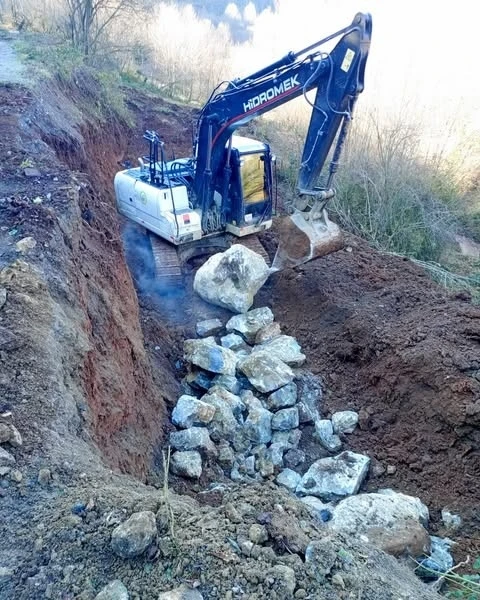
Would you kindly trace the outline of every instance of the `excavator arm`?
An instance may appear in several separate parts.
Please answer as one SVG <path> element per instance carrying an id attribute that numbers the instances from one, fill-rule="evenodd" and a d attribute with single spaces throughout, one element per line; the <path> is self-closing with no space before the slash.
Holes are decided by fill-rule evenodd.
<path id="1" fill-rule="evenodd" d="M 224 155 L 226 144 L 235 130 L 257 117 L 301 95 L 305 95 L 312 108 L 311 118 L 305 141 L 297 185 L 299 194 L 325 201 L 334 194 L 330 188 L 356 100 L 364 87 L 364 73 L 369 50 L 372 26 L 371 15 L 358 13 L 349 26 L 296 53 L 291 52 L 278 61 L 245 78 L 229 82 L 225 89 L 214 94 L 202 109 L 197 126 L 195 155 L 196 159 L 194 190 L 203 215 L 207 214 L 212 205 L 215 186 L 224 176 Z M 315 188 L 315 183 L 325 163 L 328 154 L 336 138 L 337 143 L 331 164 L 327 186 L 323 189 Z M 319 47 L 336 38 L 341 38 L 330 53 L 323 52 Z M 310 102 L 305 94 L 311 89 L 316 89 L 315 101 Z"/>

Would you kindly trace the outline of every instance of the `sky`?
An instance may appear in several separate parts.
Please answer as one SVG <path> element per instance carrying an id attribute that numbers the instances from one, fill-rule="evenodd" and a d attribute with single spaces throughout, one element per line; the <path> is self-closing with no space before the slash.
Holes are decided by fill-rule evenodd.
<path id="1" fill-rule="evenodd" d="M 367 66 L 365 95 L 388 110 L 412 104 L 430 114 L 431 119 L 443 120 L 449 115 L 468 120 L 470 125 L 480 128 L 480 58 L 476 3 L 472 0 L 458 0 L 449 3 L 440 0 L 279 0 L 277 13 L 265 12 L 256 16 L 252 25 L 253 39 L 250 47 L 239 49 L 235 54 L 237 73 L 245 74 L 283 56 L 287 51 L 300 49 L 349 24 L 357 12 L 371 12 L 373 20 L 372 42 Z"/>

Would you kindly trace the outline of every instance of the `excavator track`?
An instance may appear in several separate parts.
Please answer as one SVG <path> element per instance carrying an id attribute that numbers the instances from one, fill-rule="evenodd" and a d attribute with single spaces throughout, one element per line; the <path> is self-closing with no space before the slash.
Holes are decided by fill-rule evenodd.
<path id="1" fill-rule="evenodd" d="M 182 267 L 176 246 L 150 232 L 149 237 L 154 261 L 155 271 L 155 279 L 160 289 L 164 289 L 183 286 L 184 282 Z"/>
<path id="2" fill-rule="evenodd" d="M 184 284 L 185 261 L 192 255 L 191 248 L 176 247 L 153 233 L 149 233 L 149 238 L 153 257 L 155 272 L 155 280 L 160 290 L 164 289 L 181 288 Z M 222 251 L 234 244 L 240 244 L 262 256 L 270 267 L 271 262 L 265 249 L 256 235 L 252 235 L 242 238 L 238 238 L 234 236 L 230 236 L 226 239 L 219 236 L 218 240 L 211 239 L 210 249 L 203 244 L 205 252 L 206 260 L 209 254 Z"/>

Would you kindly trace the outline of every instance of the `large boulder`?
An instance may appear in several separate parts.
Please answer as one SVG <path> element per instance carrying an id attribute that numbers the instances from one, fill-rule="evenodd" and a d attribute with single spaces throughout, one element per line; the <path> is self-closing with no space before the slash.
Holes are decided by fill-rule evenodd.
<path id="1" fill-rule="evenodd" d="M 155 514 L 150 511 L 143 511 L 132 514 L 128 520 L 119 525 L 113 530 L 111 540 L 111 546 L 114 552 L 123 558 L 133 558 L 141 555 L 150 545 L 156 537 L 157 533 Z"/>
<path id="2" fill-rule="evenodd" d="M 203 339 L 193 339 L 185 340 L 184 345 L 184 359 L 189 362 L 209 372 L 235 376 L 237 358 L 234 352 L 217 344 L 213 337 Z"/>
<path id="3" fill-rule="evenodd" d="M 204 427 L 192 427 L 184 430 L 170 433 L 169 441 L 173 448 L 180 451 L 197 450 L 205 455 L 216 456 L 217 452 L 216 448 L 210 437 L 208 429 Z"/>
<path id="4" fill-rule="evenodd" d="M 357 425 L 359 420 L 359 416 L 357 412 L 349 410 L 336 412 L 332 415 L 331 420 L 333 428 L 334 433 L 338 434 L 342 433 L 346 434 L 353 433 Z"/>
<path id="5" fill-rule="evenodd" d="M 174 452 L 171 458 L 170 465 L 170 469 L 174 474 L 191 479 L 198 479 L 202 473 L 202 460 L 200 452 L 191 450 L 193 451 Z"/>
<path id="6" fill-rule="evenodd" d="M 230 402 L 228 396 L 232 396 L 236 398 L 234 395 L 229 393 L 224 390 L 227 394 L 211 393 L 203 396 L 203 400 L 215 408 L 215 414 L 213 419 L 208 426 L 212 439 L 217 442 L 224 440 L 232 441 L 240 426 L 235 417 L 233 412 L 234 404 Z"/>
<path id="7" fill-rule="evenodd" d="M 298 407 L 300 419 L 300 423 L 308 423 L 315 422 L 320 419 L 320 411 L 322 407 L 322 384 L 319 377 L 309 372 L 304 372 L 296 375 L 298 391 Z"/>
<path id="8" fill-rule="evenodd" d="M 354 537 L 364 536 L 371 543 L 391 554 L 398 556 L 405 553 L 415 556 L 420 556 L 429 551 L 429 536 L 424 526 L 428 524 L 429 515 L 427 507 L 417 498 L 390 490 L 386 490 L 381 493 L 368 493 L 351 496 L 340 501 L 333 511 L 332 519 L 328 523 L 328 527 L 333 530 Z"/>
<path id="9" fill-rule="evenodd" d="M 271 392 L 290 383 L 294 378 L 294 374 L 291 368 L 282 361 L 266 352 L 258 352 L 249 356 L 238 364 L 239 368 L 247 377 L 250 383 L 258 390 L 263 393 Z"/>
<path id="10" fill-rule="evenodd" d="M 188 428 L 194 425 L 205 425 L 211 422 L 215 414 L 215 407 L 210 404 L 203 402 L 192 396 L 186 395 L 182 395 L 178 400 L 176 405 L 172 413 L 172 422 L 177 426 L 183 428 Z"/>
<path id="11" fill-rule="evenodd" d="M 253 404 L 249 410 L 247 418 L 244 424 L 244 436 L 256 444 L 265 444 L 271 442 L 272 432 L 271 424 L 272 420 L 272 413 L 271 413 L 260 405 L 253 406 Z"/>
<path id="12" fill-rule="evenodd" d="M 194 290 L 206 301 L 225 308 L 237 313 L 246 313 L 253 303 L 254 296 L 266 281 L 270 273 L 269 267 L 262 256 L 239 244 L 235 244 L 225 252 L 216 254 L 209 258 L 196 273 L 194 281 Z"/>
<path id="13" fill-rule="evenodd" d="M 268 396 L 267 401 L 268 408 L 271 410 L 277 410 L 283 408 L 290 407 L 295 405 L 297 400 L 297 385 L 293 382 L 281 388 L 280 388 Z"/>
<path id="14" fill-rule="evenodd" d="M 236 315 L 230 318 L 226 325 L 226 330 L 230 332 L 236 332 L 240 334 L 250 343 L 254 343 L 258 332 L 264 327 L 273 324 L 274 316 L 270 308 L 266 307 L 263 307 L 254 309 L 244 314 Z"/>
<path id="15" fill-rule="evenodd" d="M 370 461 L 369 457 L 348 451 L 346 451 L 334 457 L 320 459 L 313 463 L 303 477 L 296 490 L 298 495 L 312 495 L 318 497 L 327 502 L 357 493 L 368 471 Z"/>
<path id="16" fill-rule="evenodd" d="M 306 356 L 301 352 L 301 348 L 297 341 L 294 337 L 286 335 L 279 335 L 271 340 L 263 343 L 257 346 L 253 349 L 253 352 L 260 352 L 264 351 L 278 358 L 290 366 L 297 367 L 301 366 L 306 361 Z"/>
<path id="17" fill-rule="evenodd" d="M 318 438 L 322 446 L 330 452 L 334 453 L 339 451 L 342 447 L 342 443 L 338 435 L 334 434 L 334 429 L 331 421 L 327 419 L 320 419 L 315 422 L 315 431 Z"/>
<path id="18" fill-rule="evenodd" d="M 244 403 L 240 397 L 220 385 L 214 385 L 209 389 L 208 393 L 202 396 L 202 401 L 214 405 L 212 406 L 217 406 L 220 401 L 229 406 L 235 417 L 239 419 L 246 408 Z"/>
<path id="19" fill-rule="evenodd" d="M 199 337 L 206 337 L 213 336 L 218 333 L 223 329 L 223 324 L 221 320 L 217 318 L 213 318 L 198 322 L 196 326 L 196 332 Z"/>

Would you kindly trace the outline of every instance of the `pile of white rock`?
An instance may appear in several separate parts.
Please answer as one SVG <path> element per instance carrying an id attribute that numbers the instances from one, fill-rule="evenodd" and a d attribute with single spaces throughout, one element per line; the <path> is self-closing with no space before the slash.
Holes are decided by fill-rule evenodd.
<path id="1" fill-rule="evenodd" d="M 278 483 L 300 495 L 320 498 L 324 501 L 341 498 L 357 492 L 368 470 L 369 458 L 349 451 L 315 461 L 302 477 L 295 469 L 305 462 L 305 454 L 299 447 L 303 424 L 314 424 L 318 441 L 330 453 L 339 453 L 342 445 L 339 434 L 354 432 L 359 416 L 353 411 L 344 411 L 333 414 L 331 419 L 321 419 L 318 407 L 321 400 L 321 387 L 312 375 L 300 369 L 306 358 L 294 337 L 283 334 L 270 309 L 264 306 L 232 317 L 225 325 L 217 318 L 197 323 L 198 338 L 184 341 L 184 357 L 190 368 L 184 384 L 187 392 L 179 398 L 172 415 L 172 421 L 180 429 L 170 434 L 170 444 L 175 450 L 171 460 L 172 473 L 192 478 L 200 478 L 204 459 L 215 459 L 233 481 L 251 482 L 275 476 Z"/>
<path id="2" fill-rule="evenodd" d="M 341 436 L 354 432 L 358 422 L 358 414 L 353 411 L 338 411 L 328 419 L 320 417 L 322 391 L 319 379 L 301 367 L 306 359 L 296 339 L 283 334 L 270 309 L 264 306 L 232 317 L 225 325 L 218 318 L 199 322 L 196 329 L 198 337 L 184 342 L 184 359 L 188 366 L 188 373 L 183 382 L 184 394 L 180 396 L 172 414 L 172 421 L 178 429 L 170 434 L 170 444 L 174 450 L 170 463 L 171 471 L 176 475 L 196 479 L 200 478 L 205 461 L 215 461 L 233 481 L 248 483 L 268 478 L 273 479 L 301 499 L 312 513 L 328 529 L 361 538 L 396 556 L 409 555 L 424 557 L 431 553 L 429 560 L 437 557 L 438 573 L 449 569 L 451 556 L 440 547 L 426 529 L 429 518 L 428 509 L 419 499 L 389 490 L 357 494 L 369 470 L 370 457 L 350 451 L 342 451 Z M 316 461 L 305 470 L 306 453 L 299 447 L 304 425 L 314 426 L 316 438 L 328 455 Z"/>

